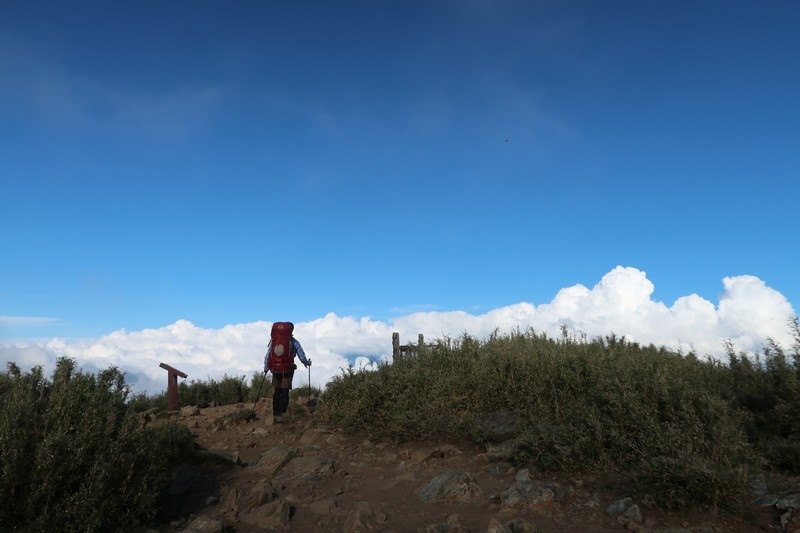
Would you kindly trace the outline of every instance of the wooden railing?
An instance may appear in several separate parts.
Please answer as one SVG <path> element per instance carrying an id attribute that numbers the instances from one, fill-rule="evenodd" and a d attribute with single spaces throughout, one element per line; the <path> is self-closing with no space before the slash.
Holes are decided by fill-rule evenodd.
<path id="1" fill-rule="evenodd" d="M 436 346 L 433 344 L 425 345 L 423 334 L 419 334 L 417 344 L 411 344 L 401 345 L 398 331 L 392 334 L 392 346 L 393 348 L 392 353 L 393 361 L 395 361 L 407 353 L 412 352 L 418 353 L 426 346 Z"/>

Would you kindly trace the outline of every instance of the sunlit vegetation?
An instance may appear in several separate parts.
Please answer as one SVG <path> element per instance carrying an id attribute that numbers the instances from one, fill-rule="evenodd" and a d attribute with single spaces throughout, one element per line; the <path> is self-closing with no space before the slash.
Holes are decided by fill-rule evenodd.
<path id="1" fill-rule="evenodd" d="M 557 340 L 532 331 L 492 336 L 483 342 L 466 335 L 456 340 L 446 339 L 371 372 L 348 368 L 326 386 L 320 414 L 343 429 L 398 440 L 458 438 L 482 442 L 490 438 L 478 422 L 485 415 L 500 411 L 517 412 L 519 421 L 514 444 L 513 462 L 545 471 L 613 470 L 631 475 L 644 496 L 670 509 L 693 503 L 732 509 L 746 496 L 748 476 L 765 468 L 790 473 L 800 471 L 800 330 L 796 317 L 790 324 L 796 340 L 788 352 L 770 340 L 757 358 L 737 352 L 728 344 L 726 362 L 634 343 L 613 335 L 591 340 L 573 337 L 565 328 Z"/>
<path id="2" fill-rule="evenodd" d="M 172 423 L 144 424 L 126 402 L 128 391 L 123 374 L 114 367 L 95 375 L 76 371 L 75 360 L 60 358 L 50 380 L 44 376 L 39 366 L 25 373 L 12 363 L 5 372 L 0 373 L 0 502 L 0 524 L 3 530 L 48 531 L 112 531 L 147 523 L 155 516 L 157 498 L 168 482 L 168 465 L 172 462 L 191 459 L 196 451 L 193 437 L 185 427 Z"/>
<path id="3" fill-rule="evenodd" d="M 372 369 L 346 368 L 322 390 L 300 386 L 292 398 L 316 397 L 315 417 L 325 423 L 372 438 L 399 442 L 418 439 L 461 440 L 484 444 L 496 443 L 497 437 L 480 423 L 497 412 L 515 413 L 510 459 L 515 465 L 545 472 L 613 471 L 629 476 L 641 498 L 667 508 L 701 505 L 733 510 L 748 496 L 748 479 L 757 472 L 800 473 L 800 325 L 796 317 L 789 323 L 795 344 L 785 349 L 768 338 L 760 355 L 738 353 L 734 345 L 726 345 L 726 361 L 636 344 L 614 335 L 588 340 L 563 329 L 559 339 L 529 330 L 478 340 L 468 335 L 444 340 Z M 38 366 L 26 373 L 12 363 L 0 375 L 0 525 L 4 529 L 114 531 L 151 523 L 156 514 L 158 499 L 170 481 L 170 464 L 197 461 L 199 456 L 191 433 L 166 412 L 166 395 L 131 395 L 122 372 L 113 367 L 94 375 L 76 370 L 76 361 L 63 356 L 49 379 Z M 203 407 L 248 403 L 271 393 L 269 379 L 256 372 L 248 379 L 244 376 L 179 384 L 180 404 Z"/>

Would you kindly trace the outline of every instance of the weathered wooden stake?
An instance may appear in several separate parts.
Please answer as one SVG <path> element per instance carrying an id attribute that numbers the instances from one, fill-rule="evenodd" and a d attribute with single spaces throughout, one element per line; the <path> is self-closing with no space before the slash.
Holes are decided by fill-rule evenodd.
<path id="1" fill-rule="evenodd" d="M 421 354 L 423 349 L 425 347 L 423 334 L 418 334 L 418 342 L 416 346 L 412 344 L 402 345 L 400 343 L 399 332 L 393 332 L 392 337 L 393 361 L 396 361 L 406 353 L 414 353 Z"/>
<path id="2" fill-rule="evenodd" d="M 400 343 L 399 336 L 399 332 L 393 332 L 392 337 L 393 357 L 393 361 L 397 361 L 401 356 Z"/>
<path id="3" fill-rule="evenodd" d="M 168 371 L 167 403 L 167 409 L 171 411 L 177 409 L 178 403 L 178 377 L 187 378 L 187 374 L 168 365 L 162 362 L 159 366 Z"/>

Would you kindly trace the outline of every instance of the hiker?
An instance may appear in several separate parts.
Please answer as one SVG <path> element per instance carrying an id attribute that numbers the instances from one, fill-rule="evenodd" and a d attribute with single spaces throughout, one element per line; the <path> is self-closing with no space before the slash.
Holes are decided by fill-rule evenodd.
<path id="1" fill-rule="evenodd" d="M 289 401 L 289 392 L 292 387 L 292 380 L 294 372 L 297 366 L 294 362 L 295 354 L 306 367 L 311 367 L 311 360 L 307 358 L 305 353 L 300 343 L 293 335 L 294 324 L 290 322 L 276 322 L 272 325 L 270 340 L 264 362 L 264 373 L 271 372 L 273 377 L 273 416 L 275 422 L 282 422 L 282 416 L 287 412 Z"/>

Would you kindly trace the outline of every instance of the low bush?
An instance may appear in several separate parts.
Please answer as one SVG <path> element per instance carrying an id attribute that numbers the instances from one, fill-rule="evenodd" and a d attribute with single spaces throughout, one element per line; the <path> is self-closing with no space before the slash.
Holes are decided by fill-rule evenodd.
<path id="1" fill-rule="evenodd" d="M 650 346 L 642 346 L 613 335 L 588 341 L 571 337 L 565 329 L 557 340 L 531 330 L 504 335 L 493 334 L 484 342 L 466 335 L 457 340 L 445 339 L 371 371 L 348 368 L 328 383 L 319 412 L 332 424 L 376 438 L 389 437 L 399 440 L 423 438 L 464 438 L 480 442 L 491 438 L 476 421 L 494 412 L 512 411 L 518 414 L 513 462 L 546 470 L 565 471 L 611 469 L 637 476 L 639 487 L 666 508 L 694 504 L 721 506 L 723 501 L 735 506 L 746 490 L 742 472 L 767 465 L 785 470 L 798 467 L 800 428 L 798 389 L 800 337 L 790 356 L 770 341 L 761 361 L 752 362 L 743 355 L 732 355 L 730 365 Z"/>
<path id="2" fill-rule="evenodd" d="M 155 515 L 155 502 L 168 481 L 167 466 L 172 461 L 188 457 L 194 453 L 193 438 L 185 427 L 170 423 L 147 427 L 139 423 L 135 412 L 126 403 L 128 391 L 123 374 L 113 367 L 95 375 L 75 371 L 75 360 L 60 357 L 50 380 L 45 378 L 39 366 L 25 373 L 12 363 L 6 372 L 0 373 L 0 466 L 0 524 L 4 530 L 57 531 L 65 530 L 108 531 L 128 530 L 135 525 L 146 523 Z"/>
<path id="3" fill-rule="evenodd" d="M 178 394 L 182 404 L 187 405 L 192 405 L 204 408 L 215 405 L 226 405 L 245 402 L 249 398 L 251 386 L 246 383 L 245 375 L 236 377 L 225 374 L 220 382 L 210 379 L 205 382 L 193 380 L 188 383 L 182 381 L 178 387 Z"/>

